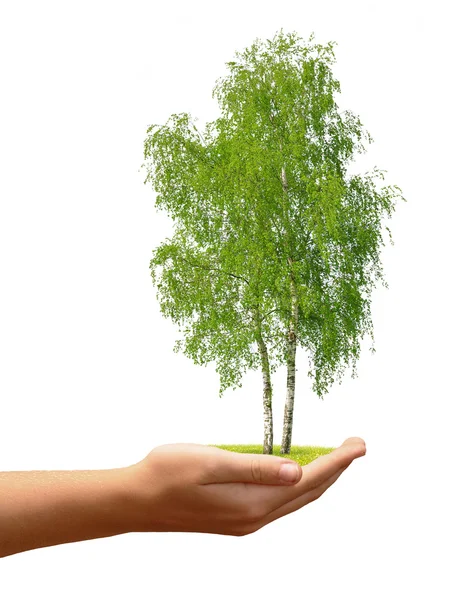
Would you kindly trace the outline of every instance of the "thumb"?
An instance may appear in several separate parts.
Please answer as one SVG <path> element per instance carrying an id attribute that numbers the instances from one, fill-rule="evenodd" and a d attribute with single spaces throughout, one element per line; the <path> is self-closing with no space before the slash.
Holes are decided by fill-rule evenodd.
<path id="1" fill-rule="evenodd" d="M 229 451 L 224 451 L 224 455 L 218 458 L 218 463 L 214 471 L 214 478 L 213 482 L 219 483 L 244 482 L 260 484 L 287 485 L 291 485 L 298 482 L 302 476 L 302 468 L 297 462 L 287 459 L 270 455 L 250 454 L 240 453 Z"/>

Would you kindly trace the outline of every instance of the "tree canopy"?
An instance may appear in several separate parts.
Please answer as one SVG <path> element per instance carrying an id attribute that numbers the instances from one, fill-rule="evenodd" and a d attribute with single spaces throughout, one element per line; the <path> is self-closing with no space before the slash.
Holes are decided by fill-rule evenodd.
<path id="1" fill-rule="evenodd" d="M 325 46 L 302 40 L 297 34 L 280 32 L 271 40 L 257 40 L 227 65 L 230 74 L 218 80 L 212 94 L 218 100 L 221 116 L 199 132 L 189 112 L 171 116 L 164 126 L 153 125 L 148 128 L 143 155 L 149 160 L 147 181 L 151 181 L 157 194 L 156 207 L 168 212 L 180 228 L 172 242 L 157 251 L 153 266 L 168 253 L 178 257 L 165 270 L 162 306 L 173 319 L 196 318 L 192 325 L 197 335 L 187 340 L 184 351 L 197 360 L 218 359 L 224 385 L 236 384 L 244 365 L 255 369 L 259 358 L 250 350 L 253 332 L 250 315 L 257 305 L 267 317 L 265 336 L 273 344 L 274 361 L 286 361 L 289 350 L 285 342 L 288 331 L 308 354 L 314 391 L 322 398 L 334 381 L 340 381 L 346 368 L 352 364 L 354 377 L 361 341 L 366 333 L 374 340 L 370 309 L 371 293 L 379 279 L 386 286 L 380 256 L 384 232 L 383 219 L 392 215 L 401 190 L 396 186 L 377 186 L 386 172 L 376 168 L 362 175 L 349 176 L 346 170 L 357 154 L 365 152 L 364 141 L 373 142 L 358 117 L 348 110 L 340 112 L 334 96 L 341 91 L 339 82 L 333 77 L 333 41 Z M 208 329 L 211 346 L 201 340 Z M 192 267 L 198 260 L 204 265 L 199 269 Z"/>

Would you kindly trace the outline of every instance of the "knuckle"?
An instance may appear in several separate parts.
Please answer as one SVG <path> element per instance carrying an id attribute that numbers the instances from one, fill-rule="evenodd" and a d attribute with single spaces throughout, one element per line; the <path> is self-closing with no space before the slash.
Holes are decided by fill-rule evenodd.
<path id="1" fill-rule="evenodd" d="M 237 530 L 233 533 L 231 534 L 235 537 L 243 537 L 249 534 L 243 529 L 239 530 Z"/>
<path id="2" fill-rule="evenodd" d="M 253 504 L 248 506 L 245 512 L 245 522 L 252 524 L 254 524 L 258 522 L 264 517 L 265 513 L 263 507 L 258 504 Z"/>
<path id="3" fill-rule="evenodd" d="M 324 492 L 324 490 L 320 488 L 318 488 L 312 492 L 312 500 L 315 501 L 319 499 L 322 495 Z"/>
<path id="4" fill-rule="evenodd" d="M 242 526 L 232 534 L 236 537 L 243 537 L 249 535 L 257 530 L 257 528 L 253 526 L 248 525 L 246 526 Z"/>
<path id="5" fill-rule="evenodd" d="M 262 474 L 261 463 L 260 461 L 256 459 L 252 459 L 251 462 L 251 471 L 253 480 L 257 483 L 261 483 L 262 479 Z"/>

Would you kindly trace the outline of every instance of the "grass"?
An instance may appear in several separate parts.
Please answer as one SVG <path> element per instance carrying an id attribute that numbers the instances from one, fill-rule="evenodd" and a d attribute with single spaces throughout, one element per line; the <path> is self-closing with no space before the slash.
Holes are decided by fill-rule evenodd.
<path id="1" fill-rule="evenodd" d="M 280 446 L 274 445 L 273 448 L 273 455 L 280 456 L 296 461 L 302 466 L 309 463 L 320 456 L 329 454 L 334 448 L 330 447 L 312 446 L 292 446 L 289 454 L 280 455 Z M 218 448 L 235 452 L 243 453 L 262 454 L 263 452 L 263 445 L 216 445 L 210 444 L 210 445 Z"/>

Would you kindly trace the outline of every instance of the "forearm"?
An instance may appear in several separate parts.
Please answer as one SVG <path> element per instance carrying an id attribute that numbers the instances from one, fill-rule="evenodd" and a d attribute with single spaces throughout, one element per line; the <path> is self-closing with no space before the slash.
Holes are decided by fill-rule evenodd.
<path id="1" fill-rule="evenodd" d="M 0 472 L 0 557 L 6 556 L 31 549 L 123 534 L 131 530 L 132 509 L 127 488 L 127 469 L 111 469 L 107 470 L 75 471 L 44 471 Z"/>

